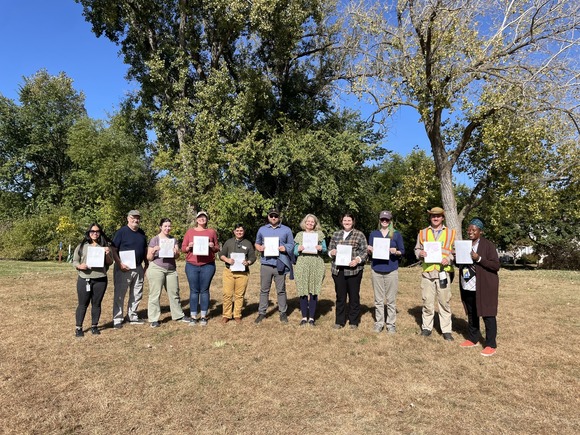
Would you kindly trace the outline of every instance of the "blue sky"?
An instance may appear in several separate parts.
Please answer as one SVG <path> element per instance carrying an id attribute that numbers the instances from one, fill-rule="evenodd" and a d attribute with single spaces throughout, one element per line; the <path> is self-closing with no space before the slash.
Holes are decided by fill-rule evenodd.
<path id="1" fill-rule="evenodd" d="M 105 38 L 97 38 L 82 15 L 82 7 L 73 0 L 0 0 L 0 94 L 17 101 L 19 87 L 23 82 L 23 77 L 28 77 L 44 67 L 52 76 L 63 72 L 74 81 L 75 90 L 84 92 L 86 99 L 85 104 L 89 117 L 104 119 L 116 110 L 126 94 L 136 86 L 125 81 L 126 68 L 118 54 L 118 47 Z M 425 132 L 415 113 L 410 110 L 402 110 L 390 123 L 390 132 L 383 144 L 386 148 L 403 155 L 408 154 L 416 144 L 426 150 L 430 150 Z M 354 108 L 368 114 L 371 110 L 363 104 L 358 104 L 350 98 L 344 98 Z"/>

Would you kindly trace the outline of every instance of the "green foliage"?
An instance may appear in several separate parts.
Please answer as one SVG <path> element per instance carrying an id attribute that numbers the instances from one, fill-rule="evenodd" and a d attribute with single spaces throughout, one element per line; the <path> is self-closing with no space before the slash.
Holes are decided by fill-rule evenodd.
<path id="1" fill-rule="evenodd" d="M 74 90 L 71 79 L 62 73 L 57 76 L 50 76 L 46 70 L 41 70 L 34 75 L 24 79 L 24 83 L 19 92 L 20 106 L 5 98 L 0 98 L 0 187 L 6 191 L 16 192 L 26 199 L 29 210 L 47 210 L 61 202 L 67 177 L 71 167 L 71 162 L 67 154 L 68 144 L 68 130 L 80 119 L 86 116 L 84 105 L 84 95 Z"/>
<path id="2" fill-rule="evenodd" d="M 73 249 L 82 237 L 83 231 L 72 223 L 70 216 L 55 211 L 50 213 L 36 214 L 14 220 L 10 225 L 0 229 L 0 257 L 18 260 L 38 260 L 55 259 L 59 249 L 59 245 L 62 241 L 65 256 L 70 243 Z"/>

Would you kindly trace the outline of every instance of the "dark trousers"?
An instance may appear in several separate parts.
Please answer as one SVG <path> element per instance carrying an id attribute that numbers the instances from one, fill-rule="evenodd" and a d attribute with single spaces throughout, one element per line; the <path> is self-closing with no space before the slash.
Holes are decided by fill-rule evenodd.
<path id="1" fill-rule="evenodd" d="M 468 319 L 468 334 L 467 339 L 474 343 L 477 343 L 481 337 L 479 317 L 477 312 L 476 297 L 476 291 L 471 291 L 461 290 L 461 297 Z M 497 348 L 496 338 L 497 336 L 497 324 L 495 316 L 482 316 L 485 328 L 485 347 Z"/>
<path id="2" fill-rule="evenodd" d="M 108 282 L 107 277 L 97 278 L 90 279 L 89 284 L 90 284 L 89 291 L 87 291 L 87 281 L 83 278 L 79 277 L 77 283 L 78 305 L 76 311 L 76 327 L 82 327 L 85 315 L 90 302 L 91 304 L 91 314 L 92 320 L 91 325 L 96 326 L 98 324 L 101 313 L 101 304 L 104 297 Z"/>
<path id="3" fill-rule="evenodd" d="M 307 296 L 300 296 L 300 305 L 301 313 L 303 318 L 307 318 L 308 316 L 312 319 L 314 319 L 316 310 L 318 295 L 310 294 Z"/>
<path id="4" fill-rule="evenodd" d="M 360 287 L 363 273 L 362 269 L 358 274 L 351 276 L 345 276 L 344 271 L 340 268 L 338 275 L 332 275 L 335 284 L 336 298 L 336 324 L 344 326 L 346 323 L 346 300 L 348 295 L 349 305 L 349 323 L 352 325 L 358 325 L 360 314 Z"/>

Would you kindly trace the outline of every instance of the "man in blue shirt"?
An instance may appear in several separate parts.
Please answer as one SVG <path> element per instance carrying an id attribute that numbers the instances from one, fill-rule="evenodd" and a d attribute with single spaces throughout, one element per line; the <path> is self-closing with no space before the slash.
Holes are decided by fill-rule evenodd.
<path id="1" fill-rule="evenodd" d="M 276 285 L 278 307 L 280 314 L 280 321 L 284 323 L 288 322 L 287 315 L 286 274 L 292 273 L 292 258 L 294 246 L 294 239 L 290 228 L 281 224 L 280 215 L 278 208 L 271 208 L 268 213 L 268 224 L 261 227 L 258 231 L 255 244 L 256 250 L 263 254 L 261 256 L 260 283 L 260 298 L 258 312 L 258 316 L 255 321 L 257 325 L 265 318 L 269 300 L 269 295 L 272 279 Z M 278 237 L 278 256 L 265 256 L 264 254 L 266 237 Z"/>
<path id="2" fill-rule="evenodd" d="M 130 210 L 127 216 L 128 223 L 117 231 L 113 239 L 115 264 L 114 269 L 114 291 L 113 318 L 114 328 L 121 329 L 124 319 L 123 308 L 126 293 L 129 289 L 129 296 L 127 308 L 128 319 L 131 324 L 145 324 L 144 320 L 140 319 L 137 314 L 137 310 L 143 295 L 143 287 L 144 275 L 148 265 L 146 256 L 147 250 L 147 239 L 145 233 L 140 227 L 140 212 L 136 210 Z M 134 257 L 135 264 L 131 264 Z M 125 260 L 129 265 L 122 261 Z"/>

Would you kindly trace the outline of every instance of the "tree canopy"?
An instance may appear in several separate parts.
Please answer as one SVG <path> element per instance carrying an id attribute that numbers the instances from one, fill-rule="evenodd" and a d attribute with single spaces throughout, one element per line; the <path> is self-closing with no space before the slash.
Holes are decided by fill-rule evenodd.
<path id="1" fill-rule="evenodd" d="M 564 150 L 572 143 L 579 144 L 579 57 L 580 3 L 569 0 L 467 0 L 412 0 L 376 2 L 369 8 L 368 2 L 353 3 L 349 9 L 350 31 L 344 45 L 354 60 L 345 75 L 354 92 L 369 96 L 377 111 L 387 117 L 403 105 L 414 108 L 420 116 L 430 142 L 448 224 L 460 232 L 462 220 L 494 195 L 503 195 L 529 190 L 528 177 L 521 175 L 533 173 L 539 179 L 563 178 L 571 171 L 578 170 L 579 160 L 563 161 Z M 458 210 L 454 186 L 454 171 L 468 173 L 473 183 L 469 200 Z"/>

